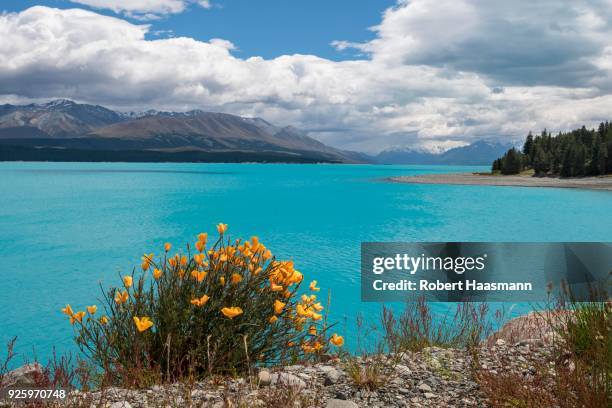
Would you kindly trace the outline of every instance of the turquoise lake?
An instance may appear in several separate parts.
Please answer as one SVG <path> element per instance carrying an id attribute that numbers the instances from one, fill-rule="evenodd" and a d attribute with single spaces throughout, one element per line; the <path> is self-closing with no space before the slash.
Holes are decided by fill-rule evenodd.
<path id="1" fill-rule="evenodd" d="M 226 222 L 233 237 L 257 235 L 280 259 L 293 259 L 308 281 L 317 278 L 324 294 L 328 288 L 332 291 L 331 319 L 339 322 L 338 331 L 350 335 L 356 314 L 361 311 L 370 322 L 378 319 L 381 305 L 360 303 L 360 242 L 365 241 L 612 241 L 612 192 L 535 188 L 394 184 L 382 180 L 389 176 L 442 172 L 483 171 L 484 167 L 400 166 L 351 165 L 50 163 L 0 163 L 0 341 L 4 343 L 16 335 L 19 358 L 37 356 L 44 360 L 55 347 L 60 352 L 74 350 L 71 327 L 59 310 L 67 303 L 80 308 L 93 303 L 100 294 L 99 284 L 117 283 L 118 273 L 129 273 L 145 251 L 159 253 L 165 241 L 172 242 L 176 248 L 194 240 L 197 232 L 215 232 L 215 223 Z M 506 305 L 514 316 L 530 310 L 531 304 Z M 446 309 L 446 304 L 435 304 L 437 312 Z"/>

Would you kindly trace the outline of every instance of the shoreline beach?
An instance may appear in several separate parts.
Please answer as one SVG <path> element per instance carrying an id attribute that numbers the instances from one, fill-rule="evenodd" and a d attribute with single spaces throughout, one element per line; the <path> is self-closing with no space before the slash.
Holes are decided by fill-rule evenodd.
<path id="1" fill-rule="evenodd" d="M 569 188 L 612 191 L 612 177 L 608 176 L 598 177 L 570 178 L 536 177 L 524 175 L 513 175 L 507 176 L 470 173 L 450 173 L 446 174 L 428 174 L 412 176 L 400 176 L 387 178 L 388 181 L 399 183 L 422 184 L 474 185 L 497 186 L 536 187 Z"/>

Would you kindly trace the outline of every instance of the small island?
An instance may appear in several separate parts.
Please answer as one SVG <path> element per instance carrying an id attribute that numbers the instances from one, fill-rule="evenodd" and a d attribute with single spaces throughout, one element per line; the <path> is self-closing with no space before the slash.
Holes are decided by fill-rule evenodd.
<path id="1" fill-rule="evenodd" d="M 433 174 L 393 177 L 389 181 L 416 184 L 444 184 L 536 187 L 575 188 L 612 191 L 612 122 L 601 122 L 598 128 L 589 130 L 584 127 L 568 132 L 561 132 L 555 136 L 545 130 L 535 138 L 530 131 L 521 149 L 511 148 L 501 157 L 493 161 L 491 173 L 471 173 Z"/>

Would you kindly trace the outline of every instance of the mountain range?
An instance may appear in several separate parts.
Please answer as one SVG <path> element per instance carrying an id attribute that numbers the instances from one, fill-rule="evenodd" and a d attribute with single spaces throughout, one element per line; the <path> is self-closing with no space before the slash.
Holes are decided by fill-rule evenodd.
<path id="1" fill-rule="evenodd" d="M 278 127 L 260 118 L 246 118 L 234 115 L 193 110 L 188 112 L 171 112 L 149 111 L 141 113 L 127 113 L 117 112 L 98 105 L 79 104 L 69 100 L 55 100 L 44 104 L 14 105 L 0 105 L 0 160 L 135 161 L 249 161 L 278 162 L 333 162 L 344 163 L 365 161 L 367 157 L 358 153 L 344 151 L 330 147 L 310 137 L 304 132 L 291 126 Z"/>
<path id="2" fill-rule="evenodd" d="M 349 163 L 478 165 L 490 163 L 509 149 L 510 145 L 484 141 L 480 141 L 438 154 L 408 149 L 396 149 L 384 151 L 375 156 L 332 148 L 310 137 L 303 131 L 291 126 L 278 127 L 260 118 L 247 118 L 229 114 L 194 110 L 186 112 L 168 112 L 152 110 L 141 112 L 119 112 L 98 105 L 82 104 L 60 98 L 44 104 L 12 105 L 0 105 L 0 161 L 90 161 L 246 162 L 285 162 L 308 163 L 318 162 Z"/>
<path id="3" fill-rule="evenodd" d="M 437 165 L 489 165 L 514 145 L 510 144 L 480 140 L 468 145 L 454 148 L 441 153 L 436 153 L 426 152 L 410 149 L 395 149 L 383 151 L 373 158 L 375 162 L 383 164 L 414 164 Z"/>

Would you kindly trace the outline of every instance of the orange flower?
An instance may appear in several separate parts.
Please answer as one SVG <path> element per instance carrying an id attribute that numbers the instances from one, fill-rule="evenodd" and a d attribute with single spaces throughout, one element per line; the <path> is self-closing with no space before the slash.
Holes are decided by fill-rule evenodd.
<path id="1" fill-rule="evenodd" d="M 96 313 L 97 309 L 97 306 L 95 305 L 91 305 L 93 306 L 89 306 L 85 309 L 87 309 L 88 313 L 92 315 Z"/>
<path id="2" fill-rule="evenodd" d="M 221 285 L 225 285 L 225 277 L 221 276 L 219 280 Z"/>
<path id="3" fill-rule="evenodd" d="M 195 244 L 196 249 L 200 252 L 202 252 L 204 250 L 206 243 L 201 241 L 197 241 Z"/>
<path id="4" fill-rule="evenodd" d="M 176 258 L 173 257 L 168 260 L 169 264 L 174 268 L 175 266 L 176 268 L 177 262 Z"/>
<path id="5" fill-rule="evenodd" d="M 168 242 L 164 244 L 164 246 L 165 252 L 166 252 L 170 251 L 172 247 L 171 243 Z"/>
<path id="6" fill-rule="evenodd" d="M 127 291 L 121 292 L 117 291 L 117 292 L 114 299 L 117 304 L 119 304 L 119 305 L 127 302 L 129 295 Z"/>
<path id="7" fill-rule="evenodd" d="M 237 273 L 233 273 L 231 276 L 231 281 L 233 284 L 237 284 L 242 281 L 242 277 L 241 275 Z"/>
<path id="8" fill-rule="evenodd" d="M 239 307 L 225 307 L 221 309 L 222 314 L 227 317 L 231 319 L 232 319 L 237 316 L 243 314 L 243 310 Z"/>
<path id="9" fill-rule="evenodd" d="M 202 307 L 209 299 L 209 296 L 205 295 L 203 295 L 203 296 L 199 298 L 195 298 L 190 301 L 190 303 L 198 307 Z"/>
<path id="10" fill-rule="evenodd" d="M 130 276 L 125 276 L 124 278 L 123 276 L 123 281 L 124 285 L 126 288 L 130 288 L 132 286 L 133 282 L 133 278 Z"/>
<path id="11" fill-rule="evenodd" d="M 68 316 L 72 317 L 72 316 L 74 313 L 70 305 L 68 304 L 67 303 L 66 307 L 61 310 L 62 312 Z"/>
<path id="12" fill-rule="evenodd" d="M 274 323 L 278 320 L 277 316 L 271 316 L 269 319 L 269 323 L 273 324 Z"/>
<path id="13" fill-rule="evenodd" d="M 147 330 L 151 327 L 153 326 L 153 322 L 151 321 L 149 317 L 144 316 L 146 317 L 139 318 L 135 316 L 133 319 L 136 326 L 139 332 L 143 332 Z"/>
<path id="14" fill-rule="evenodd" d="M 344 343 L 344 341 L 343 337 L 338 335 L 335 332 L 331 337 L 329 341 L 330 341 L 330 343 L 337 347 L 342 347 Z"/>
<path id="15" fill-rule="evenodd" d="M 315 336 L 317 334 L 317 330 L 315 326 L 310 326 L 308 332 L 310 335 Z"/>
<path id="16" fill-rule="evenodd" d="M 323 310 L 324 308 L 319 301 L 318 303 L 316 303 L 311 306 L 315 311 L 319 312 Z"/>
<path id="17" fill-rule="evenodd" d="M 270 250 L 267 250 L 263 253 L 262 258 L 265 260 L 267 260 L 271 258 L 272 256 L 272 254 Z"/>
<path id="18" fill-rule="evenodd" d="M 314 280 L 310 283 L 309 287 L 311 291 L 320 291 L 320 288 L 317 287 L 317 282 L 318 281 Z"/>
<path id="19" fill-rule="evenodd" d="M 180 263 L 183 267 L 184 266 L 187 264 L 188 260 L 186 256 L 184 255 L 183 256 L 182 255 L 180 259 Z"/>
<path id="20" fill-rule="evenodd" d="M 319 342 L 318 341 L 311 344 L 304 344 L 302 345 L 302 349 L 307 353 L 313 353 L 319 351 L 323 348 L 323 345 Z"/>
<path id="21" fill-rule="evenodd" d="M 198 241 L 203 243 L 205 244 L 207 240 L 208 234 L 206 233 L 202 233 L 198 234 Z"/>
<path id="22" fill-rule="evenodd" d="M 191 273 L 191 276 L 197 280 L 197 282 L 202 282 L 206 276 L 208 272 L 202 271 L 193 270 Z"/>
<path id="23" fill-rule="evenodd" d="M 162 271 L 156 268 L 153 271 L 153 276 L 155 280 L 158 280 L 162 275 Z"/>
<path id="24" fill-rule="evenodd" d="M 70 323 L 73 324 L 77 321 L 82 324 L 82 320 L 85 315 L 85 312 L 83 311 L 79 311 L 71 316 L 70 319 Z"/>
<path id="25" fill-rule="evenodd" d="M 284 289 L 282 285 L 278 285 L 272 282 L 270 287 L 273 292 L 283 291 L 283 289 Z"/>
<path id="26" fill-rule="evenodd" d="M 274 306 L 274 313 L 276 314 L 280 314 L 285 306 L 287 304 L 275 299 Z"/>
<path id="27" fill-rule="evenodd" d="M 314 313 L 313 311 L 312 311 L 300 304 L 299 303 L 296 307 L 296 312 L 298 316 L 307 317 L 312 317 Z"/>
<path id="28" fill-rule="evenodd" d="M 150 254 L 145 254 L 142 258 L 142 262 L 141 266 L 143 271 L 149 270 L 148 269 L 153 261 L 154 254 L 152 253 Z"/>
<path id="29" fill-rule="evenodd" d="M 228 226 L 227 224 L 219 223 L 217 226 L 217 230 L 219 234 L 224 234 L 227 230 Z"/>
<path id="30" fill-rule="evenodd" d="M 104 325 L 105 324 L 107 324 L 109 320 L 106 316 L 102 316 L 99 320 L 100 320 L 100 323 Z"/>
<path id="31" fill-rule="evenodd" d="M 313 312 L 311 316 L 312 319 L 316 321 L 320 320 L 322 319 L 322 315 L 317 313 L 315 313 Z"/>

